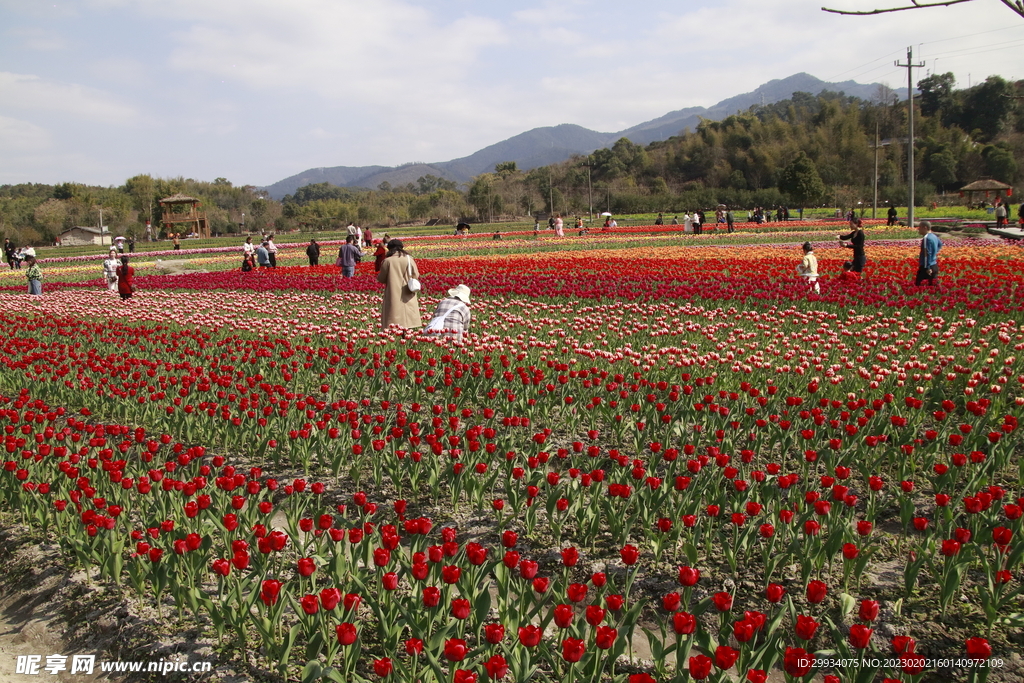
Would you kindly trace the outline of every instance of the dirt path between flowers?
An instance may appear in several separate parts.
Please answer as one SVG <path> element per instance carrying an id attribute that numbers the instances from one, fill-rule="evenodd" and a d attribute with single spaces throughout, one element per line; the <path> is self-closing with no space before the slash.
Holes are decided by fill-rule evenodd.
<path id="1" fill-rule="evenodd" d="M 72 655 L 94 654 L 80 648 L 71 648 L 65 644 L 59 611 L 59 593 L 69 582 L 55 556 L 36 546 L 23 548 L 11 553 L 3 564 L 0 579 L 0 672 L 0 680 L 13 683 L 44 680 L 57 681 L 105 680 L 97 676 L 70 675 Z M 19 658 L 28 658 L 39 656 L 37 674 L 19 673 Z M 53 655 L 66 656 L 64 671 L 47 672 L 47 657 Z M 10 552 L 11 548 L 9 530 L 4 533 L 3 549 Z"/>
<path id="2" fill-rule="evenodd" d="M 0 520 L 0 683 L 25 683 L 45 681 L 77 683 L 107 681 L 138 683 L 161 681 L 177 683 L 238 683 L 255 680 L 219 662 L 210 639 L 191 624 L 177 624 L 169 629 L 170 620 L 159 617 L 151 607 L 140 602 L 126 589 L 98 584 L 95 577 L 88 582 L 84 571 L 70 566 L 57 545 L 8 518 Z M 211 661 L 213 672 L 201 673 L 104 673 L 100 662 L 159 662 L 172 660 Z M 93 674 L 71 672 L 74 655 L 95 655 Z M 19 657 L 39 656 L 37 673 L 18 673 Z M 63 670 L 47 671 L 47 657 L 53 655 L 66 657 Z"/>
<path id="3" fill-rule="evenodd" d="M 191 262 L 187 259 L 171 260 L 166 260 L 156 259 L 156 268 L 166 275 L 180 275 L 188 273 L 195 274 L 206 273 L 206 270 L 199 270 L 186 268 L 186 265 Z"/>

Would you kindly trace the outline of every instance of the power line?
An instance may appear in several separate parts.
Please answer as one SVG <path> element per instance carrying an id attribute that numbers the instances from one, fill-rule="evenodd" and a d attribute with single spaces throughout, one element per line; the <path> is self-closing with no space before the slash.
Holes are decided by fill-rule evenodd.
<path id="1" fill-rule="evenodd" d="M 971 34 L 957 36 L 949 38 L 919 43 L 919 45 L 928 45 L 955 40 L 962 40 L 966 38 L 997 32 L 1009 30 L 1019 30 L 1019 26 L 1011 26 L 1002 28 L 979 32 Z"/>
<path id="2" fill-rule="evenodd" d="M 1014 40 L 988 45 L 983 45 L 964 48 L 928 55 L 928 58 L 943 58 L 949 55 L 954 55 L 960 53 L 974 54 L 973 50 L 991 51 L 995 49 L 1007 49 L 1024 44 L 1024 39 L 1016 39 Z"/>
<path id="3" fill-rule="evenodd" d="M 882 60 L 886 60 L 895 54 L 899 54 L 901 50 L 894 50 L 894 51 L 856 67 L 847 70 L 827 79 L 828 81 L 832 81 L 852 71 L 855 71 L 880 61 Z M 857 78 L 855 76 L 850 78 Z"/>

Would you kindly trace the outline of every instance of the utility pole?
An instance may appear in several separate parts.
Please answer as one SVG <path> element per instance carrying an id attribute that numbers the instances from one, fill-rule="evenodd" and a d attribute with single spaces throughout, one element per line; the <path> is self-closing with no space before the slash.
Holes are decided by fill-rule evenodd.
<path id="1" fill-rule="evenodd" d="M 590 220 L 593 221 L 593 198 L 592 194 L 591 173 L 591 159 L 588 155 L 588 158 L 586 166 L 588 170 L 588 188 L 589 208 Z"/>
<path id="2" fill-rule="evenodd" d="M 895 66 L 908 69 L 908 172 L 908 228 L 914 228 L 914 149 L 913 104 L 913 90 L 912 71 L 915 67 L 920 68 L 925 67 L 924 63 L 915 64 L 912 60 L 912 47 L 907 47 L 907 64 L 895 62 Z"/>
<path id="3" fill-rule="evenodd" d="M 879 136 L 879 121 L 876 115 L 876 131 L 874 145 L 874 163 L 873 186 L 873 196 L 872 219 L 876 218 L 878 195 L 878 158 Z"/>

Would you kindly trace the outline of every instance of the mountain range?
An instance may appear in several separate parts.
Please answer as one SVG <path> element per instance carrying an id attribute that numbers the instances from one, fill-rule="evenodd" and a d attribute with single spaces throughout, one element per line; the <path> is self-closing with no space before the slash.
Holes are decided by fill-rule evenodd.
<path id="1" fill-rule="evenodd" d="M 435 163 L 414 163 L 395 167 L 379 166 L 348 167 L 344 166 L 312 168 L 264 187 L 274 199 L 280 199 L 305 185 L 325 182 L 341 187 L 377 188 L 384 181 L 395 187 L 403 186 L 429 174 L 464 184 L 481 173 L 493 171 L 495 164 L 513 160 L 522 171 L 566 160 L 575 154 L 588 154 L 596 149 L 610 146 L 619 139 L 625 137 L 638 144 L 645 145 L 677 135 L 687 129 L 695 129 L 702 119 L 719 120 L 759 104 L 770 104 L 791 97 L 794 92 L 818 93 L 827 90 L 870 100 L 878 92 L 879 84 L 859 84 L 853 81 L 826 82 L 806 73 L 799 73 L 783 79 L 770 80 L 753 91 L 728 98 L 710 107 L 691 107 L 670 112 L 660 117 L 615 133 L 602 133 L 572 124 L 536 128 L 484 148 L 466 157 Z M 904 89 L 893 91 L 905 98 Z"/>

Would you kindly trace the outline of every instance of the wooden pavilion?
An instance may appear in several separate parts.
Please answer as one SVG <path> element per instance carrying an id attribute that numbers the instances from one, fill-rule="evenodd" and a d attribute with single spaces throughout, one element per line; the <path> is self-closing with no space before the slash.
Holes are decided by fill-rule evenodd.
<path id="1" fill-rule="evenodd" d="M 986 199 L 989 197 L 989 193 L 994 192 L 996 201 L 1005 195 L 1007 197 L 1012 196 L 1012 186 L 992 179 L 983 179 L 971 183 L 962 187 L 960 191 L 961 195 L 967 194 L 969 205 L 975 205 L 974 194 L 983 192 Z"/>
<path id="2" fill-rule="evenodd" d="M 168 233 L 177 232 L 173 228 L 179 225 L 188 230 L 189 234 L 194 233 L 201 238 L 210 238 L 209 226 L 205 212 L 199 210 L 200 200 L 177 193 L 159 201 L 162 213 L 161 222 Z"/>

